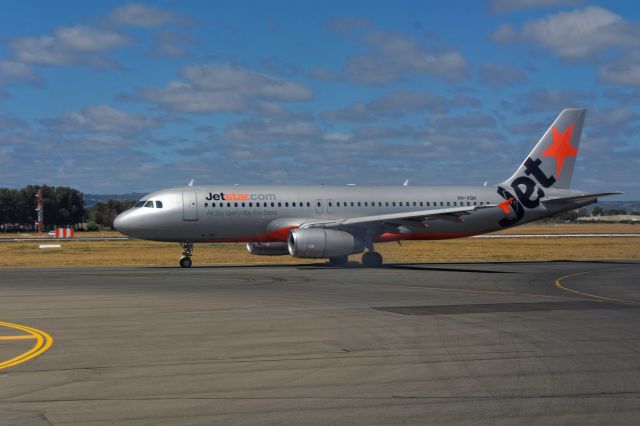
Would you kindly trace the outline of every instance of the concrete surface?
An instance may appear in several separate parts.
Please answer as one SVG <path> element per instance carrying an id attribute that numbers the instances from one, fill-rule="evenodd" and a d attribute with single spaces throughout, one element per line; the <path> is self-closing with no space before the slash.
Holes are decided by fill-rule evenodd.
<path id="1" fill-rule="evenodd" d="M 178 268 L 0 270 L 0 321 L 33 327 L 52 335 L 53 347 L 39 357 L 0 371 L 0 424 L 103 424 L 107 425 L 208 424 L 236 425 L 243 424 L 640 424 L 640 262 L 556 262 L 389 265 L 381 269 L 333 268 L 324 265 Z M 29 340 L 0 340 L 0 363 L 29 349 Z M 19 332 L 0 328 L 0 336 Z"/>

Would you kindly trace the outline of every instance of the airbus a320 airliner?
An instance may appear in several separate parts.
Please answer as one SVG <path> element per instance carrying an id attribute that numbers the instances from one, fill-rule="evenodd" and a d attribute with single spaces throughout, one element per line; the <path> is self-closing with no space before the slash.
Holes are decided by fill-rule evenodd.
<path id="1" fill-rule="evenodd" d="M 599 197 L 617 194 L 621 192 L 587 193 L 569 188 L 577 155 L 586 109 L 564 109 L 512 176 L 501 184 L 490 187 L 331 186 L 190 186 L 163 190 L 146 195 L 132 208 L 119 215 L 114 222 L 114 228 L 127 235 L 147 240 L 180 242 L 183 248 L 180 266 L 186 269 L 192 265 L 193 244 L 200 242 L 246 242 L 248 251 L 255 255 L 289 255 L 300 258 L 324 258 L 336 265 L 346 264 L 348 255 L 364 252 L 361 262 L 366 266 L 380 266 L 384 259 L 374 248 L 375 243 L 405 240 L 431 240 L 457 238 L 487 233 L 526 223 L 596 202 Z"/>

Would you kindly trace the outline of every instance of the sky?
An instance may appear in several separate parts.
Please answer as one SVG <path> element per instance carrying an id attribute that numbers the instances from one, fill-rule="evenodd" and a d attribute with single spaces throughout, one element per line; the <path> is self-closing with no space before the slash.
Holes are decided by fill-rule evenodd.
<path id="1" fill-rule="evenodd" d="M 443 1 L 221 1 L 97 2 L 27 1 L 3 3 L 0 30 L 0 186 L 17 188 L 30 184 L 70 186 L 89 193 L 149 192 L 168 187 L 185 185 L 193 178 L 197 184 L 315 184 L 401 185 L 408 178 L 410 185 L 477 185 L 501 183 L 514 172 L 563 107 L 589 108 L 572 186 L 588 192 L 625 191 L 618 199 L 640 200 L 640 3 L 627 1 L 533 0 Z"/>

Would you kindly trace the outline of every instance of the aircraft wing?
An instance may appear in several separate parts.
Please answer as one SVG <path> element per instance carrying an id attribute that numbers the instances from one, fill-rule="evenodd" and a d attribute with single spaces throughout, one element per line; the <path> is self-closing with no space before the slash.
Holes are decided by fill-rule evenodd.
<path id="1" fill-rule="evenodd" d="M 619 195 L 624 193 L 622 192 L 603 192 L 605 193 L 586 194 L 564 197 L 552 197 L 541 200 L 543 204 L 548 205 L 560 204 L 567 202 L 579 202 L 592 200 L 594 201 L 598 198 L 606 196 Z"/>
<path id="2" fill-rule="evenodd" d="M 439 209 L 414 211 L 367 216 L 312 222 L 303 224 L 301 228 L 321 227 L 330 228 L 361 225 L 384 224 L 403 226 L 423 226 L 422 221 L 432 219 L 439 219 L 457 221 L 462 221 L 461 216 L 467 215 L 474 211 L 484 208 L 498 207 L 502 208 L 501 205 L 494 205 L 474 206 L 458 207 Z"/>

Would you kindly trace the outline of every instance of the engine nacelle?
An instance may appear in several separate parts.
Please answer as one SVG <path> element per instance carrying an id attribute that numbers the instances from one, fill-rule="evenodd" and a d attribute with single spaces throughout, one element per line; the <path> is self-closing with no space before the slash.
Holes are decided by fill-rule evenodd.
<path id="1" fill-rule="evenodd" d="M 289 232 L 288 241 L 288 251 L 291 256 L 302 258 L 329 258 L 349 255 L 362 252 L 364 249 L 364 244 L 350 233 L 342 231 L 319 228 L 307 228 L 305 229 L 294 229 Z"/>
<path id="2" fill-rule="evenodd" d="M 264 243 L 250 242 L 245 245 L 248 251 L 251 255 L 266 256 L 272 256 L 289 255 L 287 243 L 281 242 L 268 242 Z"/>

